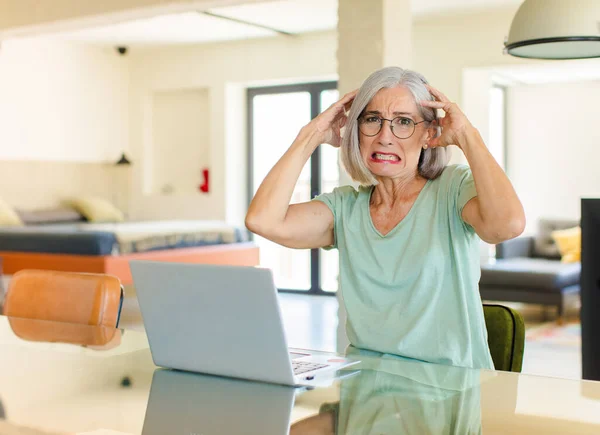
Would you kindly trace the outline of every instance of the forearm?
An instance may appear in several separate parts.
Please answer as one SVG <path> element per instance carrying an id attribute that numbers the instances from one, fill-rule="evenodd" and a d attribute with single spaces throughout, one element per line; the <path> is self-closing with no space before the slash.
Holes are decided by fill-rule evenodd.
<path id="1" fill-rule="evenodd" d="M 304 166 L 314 151 L 320 145 L 317 132 L 305 126 L 300 132 L 290 147 L 264 179 L 251 202 L 246 217 L 246 225 L 251 231 L 259 233 L 264 229 L 274 230 L 284 222 L 293 192 L 301 172 Z"/>
<path id="2" fill-rule="evenodd" d="M 525 219 L 523 207 L 509 179 L 489 151 L 479 133 L 475 128 L 469 128 L 458 140 L 460 147 L 463 151 L 471 168 L 479 201 L 479 209 L 481 220 L 490 233 L 497 235 L 500 239 L 512 237 L 523 230 Z"/>

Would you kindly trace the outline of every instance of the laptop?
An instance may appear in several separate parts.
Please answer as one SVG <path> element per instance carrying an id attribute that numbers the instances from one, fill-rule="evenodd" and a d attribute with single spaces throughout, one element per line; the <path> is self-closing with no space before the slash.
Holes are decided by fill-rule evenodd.
<path id="1" fill-rule="evenodd" d="M 337 376 L 336 371 L 360 361 L 288 349 L 272 273 L 269 269 L 256 267 L 174 263 L 131 260 L 130 266 L 154 363 L 160 367 L 288 385 L 324 385 Z"/>
<path id="2" fill-rule="evenodd" d="M 143 426 L 142 435 L 187 434 L 218 435 L 226 434 L 265 435 L 280 435 L 289 433 L 290 420 L 296 392 L 301 390 L 292 387 L 171 370 L 157 369 L 154 373 Z"/>

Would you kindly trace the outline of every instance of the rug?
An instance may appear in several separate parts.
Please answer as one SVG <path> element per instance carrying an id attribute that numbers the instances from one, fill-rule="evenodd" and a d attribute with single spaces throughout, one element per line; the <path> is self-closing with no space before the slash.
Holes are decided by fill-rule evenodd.
<path id="1" fill-rule="evenodd" d="M 526 328 L 525 337 L 527 342 L 568 346 L 579 347 L 581 346 L 581 326 L 579 322 L 572 322 L 562 325 L 560 325 L 555 322 L 547 322 Z"/>

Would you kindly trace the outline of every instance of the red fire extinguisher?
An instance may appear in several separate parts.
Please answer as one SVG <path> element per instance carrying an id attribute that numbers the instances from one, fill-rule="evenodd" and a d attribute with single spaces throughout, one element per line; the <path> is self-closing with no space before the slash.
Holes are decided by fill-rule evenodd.
<path id="1" fill-rule="evenodd" d="M 205 169 L 202 170 L 203 182 L 199 187 L 199 190 L 204 193 L 208 193 L 209 191 L 209 170 L 205 168 Z"/>

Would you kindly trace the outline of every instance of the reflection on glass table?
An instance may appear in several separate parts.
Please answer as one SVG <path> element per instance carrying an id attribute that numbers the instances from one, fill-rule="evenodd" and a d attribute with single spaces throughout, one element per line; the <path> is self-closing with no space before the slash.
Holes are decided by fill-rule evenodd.
<path id="1" fill-rule="evenodd" d="M 142 435 L 187 434 L 199 434 L 206 435 L 229 434 L 283 435 L 288 433 L 290 418 L 295 396 L 299 390 L 291 387 L 182 372 L 164 369 L 157 369 L 154 374 L 143 429 Z"/>
<path id="2" fill-rule="evenodd" d="M 340 372 L 345 376 L 322 386 L 297 388 L 184 372 L 159 369 L 153 364 L 146 335 L 135 331 L 120 331 L 120 342 L 109 348 L 95 349 L 74 340 L 72 335 L 60 340 L 34 334 L 20 338 L 17 331 L 32 331 L 0 315 L 0 401 L 5 414 L 3 419 L 0 410 L 0 433 L 12 433 L 18 428 L 34 428 L 45 434 L 118 433 L 137 435 L 158 433 L 247 434 L 338 434 L 508 434 L 600 434 L 600 383 L 525 375 L 517 373 L 469 369 L 424 363 L 350 348 L 344 356 L 362 361 Z M 129 385 L 122 385 L 124 376 L 132 380 Z M 334 354 L 312 351 L 333 358 Z"/>
<path id="3" fill-rule="evenodd" d="M 480 379 L 478 371 L 409 363 L 398 360 L 382 361 L 371 359 L 360 365 L 360 369 L 344 369 L 347 375 L 332 390 L 335 401 L 331 403 L 321 403 L 319 413 L 296 421 L 291 427 L 291 434 L 393 434 L 397 433 L 416 434 L 472 434 L 481 432 Z M 288 432 L 294 406 L 301 406 L 303 394 L 309 395 L 319 390 L 303 389 L 159 369 L 154 374 L 142 435 L 156 435 L 170 433 L 200 433 L 204 435 L 239 434 L 284 435 Z"/>
<path id="4" fill-rule="evenodd" d="M 140 332 L 97 326 L 16 318 L 0 317 L 0 434 L 72 434 L 89 429 L 110 428 L 128 433 L 139 433 L 147 395 L 142 394 L 142 401 L 127 399 L 136 397 L 145 386 L 149 387 L 154 365 L 151 360 L 146 335 Z M 122 408 L 125 404 L 127 411 L 124 419 Z"/>
<path id="5" fill-rule="evenodd" d="M 339 391 L 339 400 L 322 404 L 317 414 L 295 422 L 292 426 L 290 434 L 414 434 L 479 434 L 482 430 L 480 395 L 480 385 L 486 378 L 495 376 L 490 372 L 482 377 L 480 372 L 475 370 L 416 363 L 396 358 L 367 358 L 359 365 L 360 369 L 356 376 L 350 376 L 341 381 Z"/>

